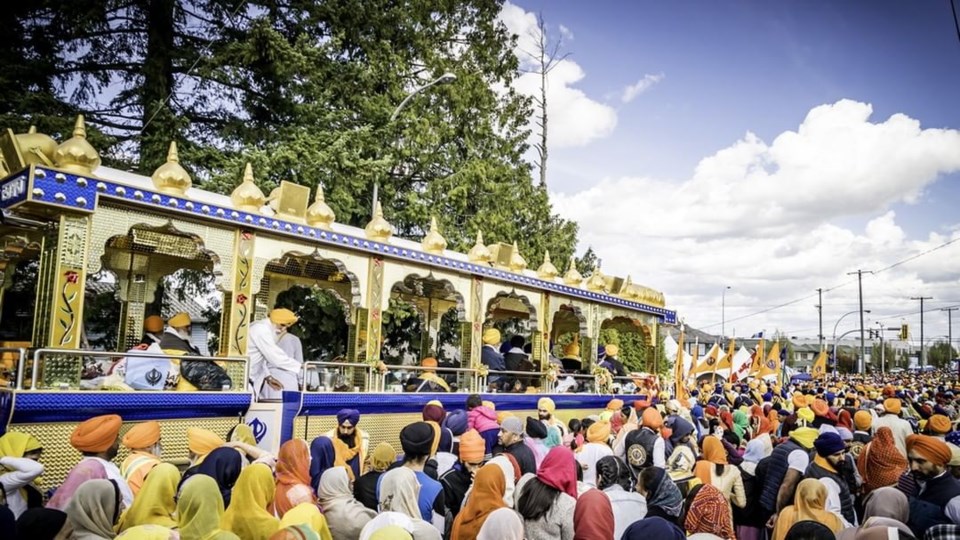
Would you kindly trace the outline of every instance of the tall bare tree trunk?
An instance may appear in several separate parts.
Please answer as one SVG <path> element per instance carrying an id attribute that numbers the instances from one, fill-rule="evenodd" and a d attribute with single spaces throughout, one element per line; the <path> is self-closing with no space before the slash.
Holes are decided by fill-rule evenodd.
<path id="1" fill-rule="evenodd" d="M 564 59 L 568 57 L 570 53 L 559 54 L 562 46 L 562 37 L 558 37 L 555 41 L 550 39 L 547 33 L 547 26 L 541 12 L 538 16 L 538 24 L 534 36 L 536 47 L 534 51 L 525 53 L 537 64 L 536 72 L 540 77 L 540 96 L 533 99 L 539 110 L 539 117 L 537 121 L 540 141 L 534 145 L 538 153 L 539 185 L 541 189 L 547 189 L 548 133 L 548 105 L 547 96 L 549 72 Z"/>
<path id="2" fill-rule="evenodd" d="M 175 25 L 174 12 L 178 0 L 147 0 L 146 6 L 147 24 L 147 45 L 143 69 L 143 86 L 140 93 L 142 108 L 142 131 L 140 141 L 140 169 L 147 174 L 164 162 L 168 146 L 176 129 L 176 121 L 172 115 L 168 100 L 171 96 L 175 86 L 173 59 L 175 52 Z"/>

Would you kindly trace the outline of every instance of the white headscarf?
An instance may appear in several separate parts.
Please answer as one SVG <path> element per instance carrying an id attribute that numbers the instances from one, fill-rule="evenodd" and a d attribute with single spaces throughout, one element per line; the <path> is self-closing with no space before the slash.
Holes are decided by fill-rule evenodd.
<path id="1" fill-rule="evenodd" d="M 323 472 L 317 490 L 318 500 L 326 517 L 333 537 L 351 539 L 358 538 L 361 531 L 368 522 L 376 516 L 376 512 L 367 508 L 354 498 L 346 468 L 338 466 L 330 468 Z"/>
<path id="2" fill-rule="evenodd" d="M 745 452 L 743 456 L 743 461 L 740 466 L 742 470 L 752 475 L 756 475 L 756 469 L 758 462 L 769 455 L 762 440 L 758 439 L 751 439 L 747 444 Z"/>
<path id="3" fill-rule="evenodd" d="M 381 512 L 396 512 L 404 514 L 414 519 L 423 519 L 418 504 L 418 499 L 420 487 L 415 474 L 412 470 L 406 467 L 398 467 L 384 473 L 380 480 L 379 495 L 379 506 Z"/>
<path id="4" fill-rule="evenodd" d="M 501 508 L 491 513 L 484 522 L 480 529 L 477 540 L 523 540 L 524 536 L 524 525 L 518 514 L 514 510 L 507 508 Z"/>

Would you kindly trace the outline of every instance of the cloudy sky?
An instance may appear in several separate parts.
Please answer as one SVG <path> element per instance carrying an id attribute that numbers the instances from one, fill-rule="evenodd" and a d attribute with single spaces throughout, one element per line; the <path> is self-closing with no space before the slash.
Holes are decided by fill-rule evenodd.
<path id="1" fill-rule="evenodd" d="M 840 316 L 857 308 L 856 269 L 879 271 L 862 279 L 867 326 L 910 324 L 919 344 L 919 302 L 909 298 L 925 295 L 926 339 L 947 334 L 947 307 L 960 305 L 960 44 L 948 1 L 903 2 L 898 0 L 673 2 L 597 0 L 514 0 L 506 4 L 500 18 L 519 37 L 518 55 L 533 50 L 537 13 L 543 13 L 551 40 L 563 38 L 563 51 L 571 53 L 549 75 L 550 144 L 549 189 L 557 212 L 581 224 L 579 253 L 591 245 L 601 256 L 605 273 L 623 276 L 665 292 L 669 305 L 689 324 L 719 334 L 722 320 L 721 299 L 726 286 L 725 330 L 743 336 L 763 330 L 814 339 L 818 333 L 816 288 L 823 288 L 823 333 L 829 337 Z M 516 82 L 520 91 L 535 92 L 538 77 L 529 73 Z M 853 314 L 840 322 L 840 332 L 859 327 Z M 955 344 L 960 342 L 960 313 L 954 312 Z"/>

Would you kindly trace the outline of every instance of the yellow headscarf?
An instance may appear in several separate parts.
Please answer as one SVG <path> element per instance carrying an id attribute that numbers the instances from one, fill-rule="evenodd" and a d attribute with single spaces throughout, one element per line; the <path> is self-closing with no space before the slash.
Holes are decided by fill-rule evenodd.
<path id="1" fill-rule="evenodd" d="M 128 529 L 142 525 L 159 525 L 163 527 L 177 527 L 178 523 L 172 516 L 176 509 L 174 499 L 181 476 L 176 466 L 168 463 L 160 463 L 153 468 L 147 476 L 141 489 L 131 505 L 121 516 L 117 531 L 122 532 Z"/>
<path id="2" fill-rule="evenodd" d="M 236 534 L 245 540 L 269 540 L 270 536 L 279 530 L 279 520 L 267 511 L 275 496 L 275 484 L 272 471 L 267 465 L 256 463 L 247 467 L 242 471 L 232 492 L 230 505 L 221 519 L 221 527 Z"/>
<path id="3" fill-rule="evenodd" d="M 0 436 L 0 456 L 21 458 L 27 453 L 37 450 L 42 449 L 40 442 L 32 435 L 20 432 L 14 432 L 12 431 Z"/>
<path id="4" fill-rule="evenodd" d="M 244 423 L 235 425 L 230 436 L 230 441 L 235 442 L 241 442 L 255 447 L 257 443 L 251 427 Z"/>
<path id="5" fill-rule="evenodd" d="M 413 537 L 411 533 L 397 525 L 390 525 L 388 526 L 382 527 L 373 532 L 369 538 L 369 540 L 412 540 Z"/>
<path id="6" fill-rule="evenodd" d="M 397 461 L 397 454 L 394 448 L 387 442 L 381 442 L 375 449 L 371 457 L 372 465 L 374 470 L 380 472 L 386 471 L 393 463 Z"/>
<path id="7" fill-rule="evenodd" d="M 280 522 L 280 527 L 283 528 L 300 525 L 308 526 L 312 531 L 318 534 L 321 540 L 332 540 L 332 536 L 325 518 L 316 505 L 309 503 L 301 503 L 286 512 Z"/>
<path id="8" fill-rule="evenodd" d="M 794 504 L 783 509 L 779 515 L 773 534 L 773 540 L 784 540 L 790 528 L 799 521 L 816 521 L 826 526 L 835 534 L 843 529 L 843 523 L 838 516 L 826 510 L 827 492 L 825 485 L 816 479 L 805 479 L 800 482 L 797 488 Z"/>
<path id="9" fill-rule="evenodd" d="M 197 474 L 188 479 L 184 484 L 177 502 L 177 513 L 179 521 L 179 530 L 182 538 L 195 538 L 207 540 L 240 540 L 235 534 L 220 529 L 220 524 L 224 511 L 224 505 L 219 486 L 213 478 L 202 474 Z"/>
<path id="10" fill-rule="evenodd" d="M 126 540 L 168 540 L 175 537 L 174 533 L 171 529 L 157 525 L 142 525 L 127 529 L 115 538 Z"/>

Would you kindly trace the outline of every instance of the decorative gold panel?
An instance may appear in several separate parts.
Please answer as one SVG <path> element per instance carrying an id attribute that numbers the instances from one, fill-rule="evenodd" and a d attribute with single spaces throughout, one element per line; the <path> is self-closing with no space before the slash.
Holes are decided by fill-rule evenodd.
<path id="1" fill-rule="evenodd" d="M 40 489 L 45 492 L 50 489 L 61 485 L 67 474 L 82 458 L 81 454 L 69 444 L 70 436 L 77 423 L 33 423 L 31 424 L 10 424 L 7 431 L 17 431 L 31 434 L 40 441 L 44 449 L 41 460 L 45 468 Z M 188 453 L 186 431 L 189 426 L 208 429 L 224 438 L 229 430 L 239 422 L 236 417 L 220 417 L 218 418 L 199 418 L 168 420 L 161 420 L 161 442 L 163 450 L 161 459 L 182 466 L 188 462 Z M 113 462 L 119 467 L 130 451 L 120 444 L 120 452 Z M 121 428 L 120 437 L 135 424 L 135 422 L 125 422 Z"/>

